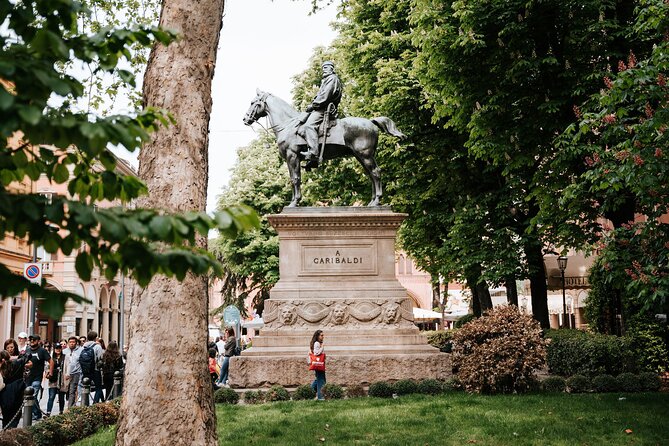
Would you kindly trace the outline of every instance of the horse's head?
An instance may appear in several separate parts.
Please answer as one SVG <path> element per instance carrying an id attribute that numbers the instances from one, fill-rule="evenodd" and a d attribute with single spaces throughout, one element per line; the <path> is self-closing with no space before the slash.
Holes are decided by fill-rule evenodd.
<path id="1" fill-rule="evenodd" d="M 252 101 L 250 106 L 243 119 L 244 125 L 250 125 L 257 121 L 260 118 L 267 115 L 267 107 L 266 100 L 269 95 L 269 93 L 257 90 L 257 95 Z"/>

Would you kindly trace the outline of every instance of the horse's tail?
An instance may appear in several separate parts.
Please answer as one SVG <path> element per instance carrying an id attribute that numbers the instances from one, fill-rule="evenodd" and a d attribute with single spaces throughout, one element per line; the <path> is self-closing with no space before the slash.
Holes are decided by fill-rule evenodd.
<path id="1" fill-rule="evenodd" d="M 395 124 L 390 118 L 384 117 L 378 117 L 370 119 L 377 127 L 393 136 L 394 136 L 401 140 L 406 139 L 406 135 L 405 135 L 397 128 Z"/>

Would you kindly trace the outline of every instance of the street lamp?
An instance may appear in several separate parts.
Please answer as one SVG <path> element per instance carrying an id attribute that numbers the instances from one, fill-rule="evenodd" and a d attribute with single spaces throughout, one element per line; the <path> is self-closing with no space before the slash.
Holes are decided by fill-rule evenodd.
<path id="1" fill-rule="evenodd" d="M 565 278 L 565 271 L 567 266 L 568 258 L 567 256 L 559 256 L 557 259 L 558 266 L 561 272 L 562 284 L 563 309 L 563 328 L 570 328 L 570 321 L 567 314 L 566 303 Z"/>

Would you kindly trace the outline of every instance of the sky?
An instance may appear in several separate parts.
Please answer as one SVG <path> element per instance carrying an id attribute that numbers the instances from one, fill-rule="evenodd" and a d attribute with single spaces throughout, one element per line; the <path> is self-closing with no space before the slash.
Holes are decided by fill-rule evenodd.
<path id="1" fill-rule="evenodd" d="M 226 0 L 224 16 L 212 89 L 213 104 L 210 125 L 209 158 L 209 179 L 207 211 L 213 212 L 217 197 L 230 178 L 230 171 L 235 162 L 237 149 L 246 145 L 257 136 L 256 131 L 262 131 L 258 124 L 248 127 L 243 124 L 242 119 L 256 93 L 256 88 L 269 92 L 291 103 L 292 77 L 306 69 L 313 49 L 318 46 L 328 46 L 336 35 L 329 25 L 335 19 L 336 7 L 330 6 L 310 16 L 311 2 L 307 0 Z"/>

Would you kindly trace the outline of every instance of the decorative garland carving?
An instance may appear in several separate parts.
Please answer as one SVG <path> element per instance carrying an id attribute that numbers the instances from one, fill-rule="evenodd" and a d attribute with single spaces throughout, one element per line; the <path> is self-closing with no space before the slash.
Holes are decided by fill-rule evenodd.
<path id="1" fill-rule="evenodd" d="M 410 298 L 387 300 L 381 299 L 362 301 L 349 299 L 345 300 L 329 300 L 321 302 L 307 302 L 295 300 L 279 301 L 267 300 L 263 316 L 266 328 L 303 328 L 313 326 L 327 327 L 343 326 L 349 324 L 382 327 L 387 326 L 408 325 L 413 323 L 413 313 Z"/>

